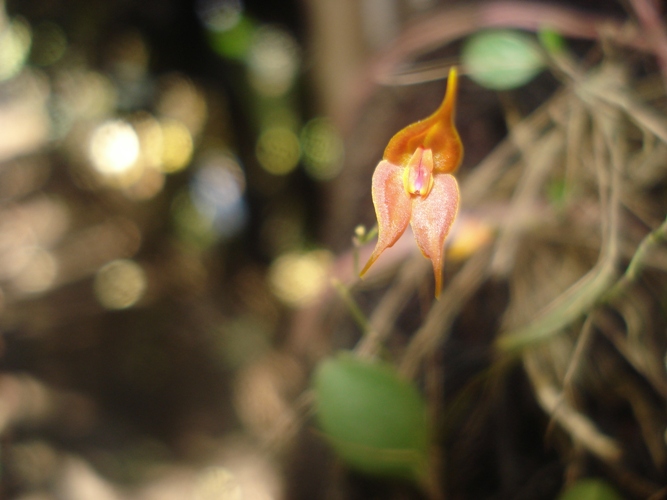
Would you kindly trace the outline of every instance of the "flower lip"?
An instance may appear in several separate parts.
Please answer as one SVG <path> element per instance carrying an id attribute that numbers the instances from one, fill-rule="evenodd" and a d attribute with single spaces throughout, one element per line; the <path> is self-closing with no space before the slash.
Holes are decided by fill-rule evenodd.
<path id="1" fill-rule="evenodd" d="M 415 150 L 403 173 L 403 181 L 406 192 L 410 195 L 418 195 L 424 197 L 429 194 L 433 186 L 433 158 L 431 150 L 420 147 Z"/>

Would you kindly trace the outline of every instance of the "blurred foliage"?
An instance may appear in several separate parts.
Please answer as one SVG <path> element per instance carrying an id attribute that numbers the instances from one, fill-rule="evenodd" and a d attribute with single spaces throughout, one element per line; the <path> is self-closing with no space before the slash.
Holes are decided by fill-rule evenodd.
<path id="1" fill-rule="evenodd" d="M 560 500 L 620 500 L 622 497 L 610 486 L 605 481 L 593 479 L 582 479 L 573 484 L 563 493 L 557 498 Z"/>
<path id="2" fill-rule="evenodd" d="M 538 73 L 544 69 L 545 61 L 535 41 L 529 36 L 518 31 L 502 30 L 490 30 L 478 33 L 468 38 L 463 47 L 461 57 L 462 62 L 468 70 L 469 76 L 479 84 L 487 88 L 495 90 L 506 90 L 516 88 L 524 85 L 533 79 Z"/>
<path id="3" fill-rule="evenodd" d="M 369 362 L 357 359 L 348 353 L 341 353 L 335 358 L 323 361 L 317 368 L 313 383 L 315 394 L 318 420 L 325 435 L 342 458 L 352 466 L 368 473 L 405 478 L 423 482 L 427 475 L 429 428 L 425 405 L 416 389 L 400 378 L 390 365 Z"/>

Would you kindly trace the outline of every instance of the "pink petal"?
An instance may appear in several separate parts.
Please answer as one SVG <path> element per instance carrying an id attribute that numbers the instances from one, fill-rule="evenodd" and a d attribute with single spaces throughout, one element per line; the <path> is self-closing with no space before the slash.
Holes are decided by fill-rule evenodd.
<path id="1" fill-rule="evenodd" d="M 435 294 L 438 298 L 442 285 L 442 272 L 444 256 L 444 241 L 457 215 L 459 203 L 459 191 L 456 179 L 451 174 L 435 174 L 434 179 L 434 185 L 427 197 L 416 196 L 413 200 L 411 224 L 416 241 L 423 254 L 432 261 L 435 275 Z"/>
<path id="2" fill-rule="evenodd" d="M 378 240 L 374 251 L 361 273 L 362 277 L 384 250 L 394 245 L 404 232 L 410 220 L 411 210 L 411 199 L 405 190 L 402 177 L 404 168 L 383 160 L 378 165 L 375 170 L 372 181 L 372 196 L 378 222 Z"/>

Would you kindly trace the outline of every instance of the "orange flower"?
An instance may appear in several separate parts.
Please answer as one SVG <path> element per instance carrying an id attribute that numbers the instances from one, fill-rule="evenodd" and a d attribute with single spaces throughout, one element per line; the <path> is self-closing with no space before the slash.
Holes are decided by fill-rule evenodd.
<path id="1" fill-rule="evenodd" d="M 417 243 L 424 256 L 432 261 L 435 275 L 435 296 L 439 297 L 442 285 L 442 276 L 444 241 L 455 219 L 459 205 L 459 191 L 456 179 L 451 174 L 459 167 L 463 154 L 463 147 L 454 123 L 454 116 L 457 87 L 457 73 L 455 68 L 450 68 L 446 96 L 439 108 L 429 117 L 408 126 L 393 136 L 384 152 L 383 160 L 376 167 L 372 181 L 372 196 L 377 216 L 379 233 L 376 248 L 361 273 L 362 277 L 384 250 L 394 245 L 410 223 Z"/>

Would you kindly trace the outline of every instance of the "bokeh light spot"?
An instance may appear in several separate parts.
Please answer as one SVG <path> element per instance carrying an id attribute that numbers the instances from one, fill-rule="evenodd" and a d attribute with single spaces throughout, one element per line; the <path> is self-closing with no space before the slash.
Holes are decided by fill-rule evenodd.
<path id="1" fill-rule="evenodd" d="M 250 49 L 256 29 L 256 24 L 253 20 L 246 16 L 241 15 L 239 19 L 234 26 L 226 30 L 216 30 L 210 29 L 208 35 L 209 42 L 214 51 L 223 57 L 239 61 L 244 61 Z"/>
<path id="2" fill-rule="evenodd" d="M 166 173 L 173 173 L 184 169 L 190 161 L 193 151 L 193 143 L 192 138 L 188 129 L 183 123 L 175 120 L 163 120 L 161 123 L 163 148 L 162 153 L 162 170 Z"/>
<path id="3" fill-rule="evenodd" d="M 52 65 L 61 59 L 67 48 L 67 39 L 65 33 L 61 27 L 53 22 L 45 21 L 36 26 L 34 30 L 32 47 L 31 52 L 31 60 L 36 64 L 40 66 L 48 66 Z"/>
<path id="4" fill-rule="evenodd" d="M 122 309 L 130 307 L 136 303 L 143 295 L 147 286 L 147 281 L 145 273 L 142 267 L 134 261 L 127 259 L 119 259 L 108 263 L 98 270 L 94 282 L 94 288 L 95 294 L 99 302 L 107 309 Z"/>
<path id="5" fill-rule="evenodd" d="M 284 175 L 290 172 L 297 166 L 300 155 L 300 147 L 298 138 L 291 130 L 281 127 L 269 128 L 261 134 L 257 142 L 256 149 L 256 155 L 259 162 L 266 171 L 275 175 Z"/>
<path id="6" fill-rule="evenodd" d="M 493 238 L 493 229 L 487 224 L 480 220 L 469 218 L 460 219 L 450 241 L 447 251 L 447 258 L 453 260 L 459 261 L 467 258 L 491 242 Z"/>
<path id="7" fill-rule="evenodd" d="M 197 5 L 197 12 L 201 20 L 209 30 L 216 32 L 222 32 L 227 31 L 235 27 L 241 19 L 243 10 L 243 5 L 241 0 L 198 0 Z"/>
<path id="8" fill-rule="evenodd" d="M 186 126 L 193 137 L 199 134 L 205 123 L 208 111 L 208 106 L 203 92 L 188 78 L 178 73 L 171 73 L 161 78 L 158 86 L 159 90 L 156 105 L 156 113 L 162 118 L 177 120 Z"/>
<path id="9" fill-rule="evenodd" d="M 194 205 L 201 216 L 210 222 L 212 228 L 218 236 L 229 237 L 238 232 L 243 226 L 247 216 L 245 203 L 242 195 L 245 188 L 245 179 L 242 171 L 236 160 L 227 155 L 219 154 L 207 159 L 194 175 L 190 191 L 190 195 Z"/>
<path id="10" fill-rule="evenodd" d="M 32 36 L 31 30 L 29 24 L 24 20 L 20 18 L 15 18 L 11 23 L 0 28 L 0 82 L 9 79 L 18 74 L 24 65 L 30 49 Z"/>
<path id="11" fill-rule="evenodd" d="M 240 485 L 235 476 L 229 469 L 222 467 L 209 467 L 199 474 L 198 480 L 196 486 L 196 500 L 240 500 L 244 499 Z"/>
<path id="12" fill-rule="evenodd" d="M 159 171 L 152 168 L 142 169 L 140 178 L 135 182 L 125 188 L 124 192 L 129 198 L 137 200 L 146 200 L 154 197 L 163 189 L 165 182 L 165 176 Z"/>
<path id="13" fill-rule="evenodd" d="M 148 113 L 142 112 L 136 114 L 131 121 L 133 127 L 137 135 L 140 146 L 139 159 L 146 167 L 150 167 L 156 169 L 161 169 L 163 152 L 163 130 L 158 120 Z"/>
<path id="14" fill-rule="evenodd" d="M 67 231 L 70 215 L 65 204 L 58 199 L 44 196 L 37 196 L 12 209 L 7 208 L 0 213 L 0 280 L 12 280 L 17 290 L 27 292 L 41 291 L 51 286 L 56 274 L 56 264 L 47 249 L 58 243 Z"/>
<path id="15" fill-rule="evenodd" d="M 130 169 L 134 164 L 139 156 L 140 146 L 138 136 L 131 125 L 121 120 L 115 120 L 101 124 L 93 133 L 89 147 L 90 157 L 96 170 L 104 175 L 121 175 Z"/>
<path id="16" fill-rule="evenodd" d="M 115 109 L 117 101 L 117 91 L 114 85 L 105 75 L 92 71 L 69 71 L 58 75 L 56 83 L 56 90 L 59 98 L 56 104 L 56 119 L 61 123 L 78 118 L 88 119 L 107 115 Z"/>
<path id="17" fill-rule="evenodd" d="M 287 253 L 275 260 L 270 269 L 269 276 L 269 281 L 274 294 L 287 305 L 294 307 L 305 307 L 314 301 L 328 284 L 328 272 L 332 259 L 330 252 L 319 250 L 304 254 L 296 253 Z"/>
<path id="18" fill-rule="evenodd" d="M 0 172 L 0 201 L 5 202 L 18 199 L 38 190 L 45 184 L 51 173 L 52 165 L 43 158 L 31 156 L 27 157 L 19 158 L 13 161 L 5 162 Z"/>
<path id="19" fill-rule="evenodd" d="M 2 260 L 0 263 L 0 279 L 13 279 L 28 265 L 31 255 L 28 247 L 24 245 L 5 245 L 0 243 L 0 256 L 2 256 Z"/>
<path id="20" fill-rule="evenodd" d="M 27 261 L 20 271 L 12 280 L 14 287 L 21 293 L 26 293 L 26 294 L 43 292 L 52 287 L 56 277 L 58 268 L 57 263 L 52 254 L 48 251 L 40 247 L 25 248 L 27 256 Z"/>
<path id="21" fill-rule="evenodd" d="M 344 147 L 341 137 L 331 121 L 325 118 L 317 118 L 308 122 L 303 128 L 300 135 L 304 167 L 308 175 L 316 180 L 324 181 L 333 179 L 339 174 L 343 164 Z"/>
<path id="22" fill-rule="evenodd" d="M 299 65 L 299 48 L 293 37 L 285 31 L 272 26 L 266 26 L 256 31 L 247 59 L 247 63 L 249 71 L 249 78 L 252 85 L 259 93 L 267 96 L 276 97 L 284 94 L 292 87 Z"/>

